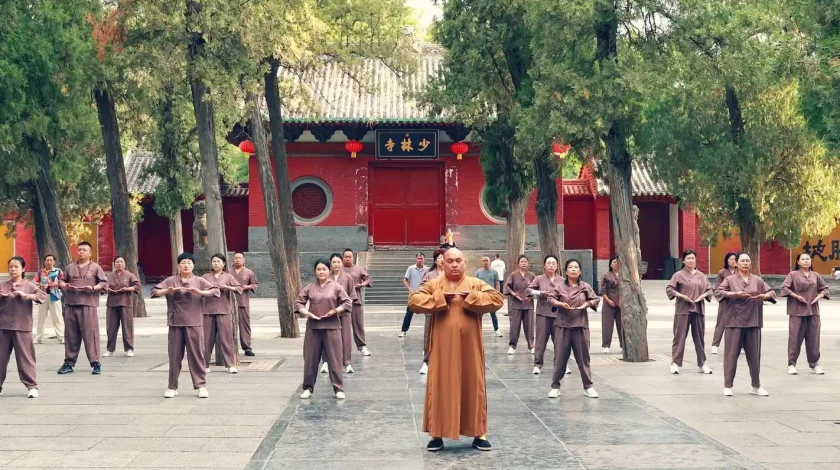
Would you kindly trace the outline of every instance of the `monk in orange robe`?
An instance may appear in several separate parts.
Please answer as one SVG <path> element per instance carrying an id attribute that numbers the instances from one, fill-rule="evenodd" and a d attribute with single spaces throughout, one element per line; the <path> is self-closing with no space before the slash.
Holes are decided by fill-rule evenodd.
<path id="1" fill-rule="evenodd" d="M 489 451 L 491 447 L 485 436 L 487 425 L 487 407 L 484 350 L 482 338 L 482 315 L 501 309 L 504 297 L 497 291 L 479 279 L 465 275 L 466 265 L 463 253 L 456 248 L 450 248 L 444 254 L 444 276 L 425 282 L 409 297 L 408 308 L 415 313 L 432 315 L 429 344 L 429 371 L 426 390 L 422 431 L 429 433 L 431 440 L 427 447 L 428 451 L 440 451 L 443 447 L 443 438 L 457 440 L 461 435 L 474 437 L 473 447 L 480 450 Z"/>

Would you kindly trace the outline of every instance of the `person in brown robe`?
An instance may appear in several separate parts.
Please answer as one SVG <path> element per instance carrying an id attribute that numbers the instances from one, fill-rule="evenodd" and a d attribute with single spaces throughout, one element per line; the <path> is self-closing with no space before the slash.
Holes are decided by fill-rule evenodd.
<path id="1" fill-rule="evenodd" d="M 116 349 L 117 334 L 121 325 L 124 350 L 129 358 L 134 356 L 134 346 L 133 309 L 134 296 L 141 291 L 141 284 L 135 275 L 126 269 L 126 262 L 124 256 L 117 256 L 114 260 L 114 270 L 106 275 L 108 285 L 107 290 L 108 294 L 106 320 L 107 343 L 105 357 L 113 356 Z"/>
<path id="2" fill-rule="evenodd" d="M 435 250 L 433 257 L 434 268 L 427 271 L 422 280 L 424 282 L 432 280 L 444 275 L 444 269 L 443 264 L 445 249 L 439 248 Z M 429 342 L 430 338 L 432 317 L 429 315 L 425 315 L 424 334 L 424 361 L 418 374 L 424 375 L 428 373 L 429 351 Z"/>
<path id="3" fill-rule="evenodd" d="M 549 296 L 553 291 L 557 283 L 565 281 L 562 276 L 557 275 L 558 261 L 554 255 L 549 255 L 544 258 L 543 274 L 536 276 L 529 284 L 526 292 L 528 296 L 536 298 L 536 336 L 534 348 L 534 365 L 533 374 L 540 374 L 544 361 L 544 356 L 549 338 L 555 343 L 555 333 L 554 322 L 558 314 L 549 302 Z"/>
<path id="4" fill-rule="evenodd" d="M 231 273 L 241 285 L 242 293 L 234 293 L 238 307 L 238 320 L 240 340 L 240 344 L 246 356 L 255 356 L 251 344 L 252 339 L 251 335 L 250 314 L 250 293 L 257 291 L 259 283 L 253 271 L 246 267 L 244 253 L 240 252 L 235 252 L 234 257 L 234 268 Z"/>
<path id="5" fill-rule="evenodd" d="M 363 288 L 368 287 L 372 284 L 372 280 L 365 268 L 354 264 L 354 254 L 353 250 L 346 248 L 343 252 L 343 270 L 352 277 L 355 284 L 356 298 L 353 303 L 351 319 L 354 341 L 359 352 L 364 356 L 372 355 L 366 345 L 365 331 L 364 326 L 364 297 L 362 291 Z"/>
<path id="6" fill-rule="evenodd" d="M 303 288 L 295 303 L 295 312 L 307 318 L 303 349 L 304 363 L 304 374 L 301 399 L 310 399 L 317 378 L 320 359 L 325 356 L 329 369 L 329 376 L 332 383 L 336 399 L 344 399 L 342 370 L 341 372 L 342 352 L 341 323 L 339 317 L 341 313 L 352 309 L 352 300 L 343 287 L 330 278 L 330 265 L 328 260 L 320 259 L 314 265 L 316 280 Z"/>
<path id="7" fill-rule="evenodd" d="M 678 374 L 683 362 L 686 341 L 690 328 L 697 357 L 697 364 L 699 372 L 706 374 L 713 373 L 706 363 L 704 335 L 705 329 L 705 302 L 711 302 L 712 289 L 705 274 L 696 269 L 697 262 L 696 253 L 690 249 L 684 251 L 682 255 L 683 268 L 674 274 L 666 287 L 666 295 L 671 300 L 676 298 L 673 331 L 671 374 Z"/>
<path id="8" fill-rule="evenodd" d="M 166 297 L 167 307 L 169 374 L 168 390 L 164 393 L 164 398 L 173 398 L 178 395 L 178 382 L 184 356 L 186 351 L 190 374 L 194 388 L 198 390 L 198 398 L 209 398 L 209 393 L 206 388 L 206 365 L 204 357 L 203 312 L 203 297 L 220 297 L 220 290 L 209 281 L 193 274 L 194 256 L 186 251 L 177 257 L 179 273 L 154 286 L 151 292 L 152 297 Z"/>
<path id="9" fill-rule="evenodd" d="M 482 338 L 482 315 L 500 309 L 504 301 L 500 293 L 479 279 L 466 276 L 466 263 L 463 253 L 456 248 L 449 248 L 444 255 L 444 276 L 423 283 L 408 299 L 408 307 L 415 312 L 432 316 L 429 344 L 429 372 L 425 396 L 422 431 L 430 434 L 431 440 L 426 448 L 431 452 L 443 449 L 443 438 L 457 440 L 461 435 L 473 437 L 473 447 L 480 450 L 490 450 L 491 446 L 485 436 L 487 429 L 487 405 L 484 350 Z"/>
<path id="10" fill-rule="evenodd" d="M 789 317 L 788 358 L 788 374 L 797 375 L 796 365 L 804 339 L 806 349 L 806 354 L 809 366 L 812 372 L 818 375 L 824 375 L 823 371 L 819 364 L 820 354 L 820 334 L 821 324 L 820 320 L 819 299 L 829 299 L 829 288 L 822 276 L 811 269 L 812 261 L 809 253 L 801 253 L 797 258 L 795 270 L 788 274 L 781 287 L 780 294 L 787 297 L 787 313 Z"/>
<path id="11" fill-rule="evenodd" d="M 740 252 L 736 254 L 738 273 L 725 279 L 715 290 L 715 298 L 720 302 L 728 302 L 725 328 L 724 363 L 724 396 L 733 396 L 732 388 L 741 350 L 743 348 L 750 372 L 752 389 L 749 393 L 760 396 L 769 396 L 768 392 L 761 386 L 759 375 L 760 369 L 761 329 L 763 325 L 763 305 L 766 300 L 775 304 L 775 293 L 761 277 L 751 274 L 751 260 L 747 252 Z"/>
<path id="12" fill-rule="evenodd" d="M 624 348 L 624 342 L 621 317 L 619 280 L 619 263 L 617 257 L 613 256 L 609 262 L 610 270 L 601 277 L 599 284 L 599 292 L 604 302 L 602 305 L 602 346 L 604 354 L 609 354 L 614 326 L 617 333 L 620 348 Z"/>
<path id="13" fill-rule="evenodd" d="M 341 312 L 339 316 L 341 327 L 342 353 L 341 355 L 343 368 L 345 373 L 355 373 L 351 363 L 352 355 L 352 346 L 353 346 L 351 318 L 352 308 Z M 351 276 L 342 270 L 343 258 L 341 254 L 333 253 L 329 257 L 330 269 L 329 279 L 339 284 L 353 301 L 356 299 L 355 285 Z M 329 365 L 326 361 L 326 357 L 324 354 L 321 373 L 329 373 Z"/>
<path id="14" fill-rule="evenodd" d="M 520 335 L 520 326 L 525 335 L 529 353 L 534 354 L 533 344 L 534 330 L 533 300 L 527 293 L 528 287 L 536 277 L 534 273 L 528 270 L 529 262 L 527 257 L 523 254 L 518 257 L 518 270 L 510 274 L 505 284 L 505 292 L 508 296 L 508 307 L 510 323 L 510 331 L 508 355 L 514 355 Z"/>
<path id="15" fill-rule="evenodd" d="M 600 300 L 590 285 L 581 279 L 581 265 L 577 259 L 568 259 L 564 265 L 565 280 L 557 282 L 549 295 L 549 304 L 558 310 L 554 324 L 555 330 L 554 345 L 555 357 L 553 378 L 549 398 L 556 398 L 560 396 L 561 381 L 567 372 L 568 360 L 573 352 L 581 377 L 585 396 L 598 399 L 599 395 L 593 386 L 590 364 L 590 333 L 587 309 L 591 308 L 596 311 Z"/>
<path id="16" fill-rule="evenodd" d="M 226 259 L 223 254 L 217 253 L 211 257 L 211 264 L 212 272 L 204 274 L 203 278 L 219 289 L 220 297 L 213 296 L 204 298 L 203 312 L 204 360 L 207 374 L 211 372 L 210 365 L 213 351 L 217 338 L 221 348 L 224 368 L 231 374 L 239 373 L 235 366 L 235 350 L 233 326 L 233 295 L 242 293 L 242 287 L 236 278 L 226 271 Z"/>
<path id="17" fill-rule="evenodd" d="M 85 351 L 91 366 L 93 375 L 101 375 L 100 352 L 100 336 L 97 309 L 99 305 L 99 298 L 106 289 L 108 285 L 105 273 L 97 263 L 91 260 L 92 248 L 88 242 L 83 241 L 78 244 L 77 249 L 79 260 L 65 267 L 65 277 L 63 281 L 59 281 L 59 287 L 64 290 L 65 307 L 64 311 L 65 329 L 65 358 L 64 362 L 57 374 L 73 373 L 82 343 L 84 341 Z"/>
<path id="18" fill-rule="evenodd" d="M 718 354 L 718 348 L 723 338 L 725 327 L 725 319 L 727 303 L 723 302 L 718 304 L 718 310 L 711 351 L 712 354 Z M 737 273 L 737 269 L 735 257 L 736 253 L 732 252 L 728 252 L 725 256 L 724 261 L 724 268 L 719 271 L 716 277 L 715 286 L 719 285 L 728 277 Z"/>
<path id="19" fill-rule="evenodd" d="M 14 351 L 18 373 L 21 381 L 28 390 L 28 398 L 35 398 L 39 396 L 36 371 L 35 350 L 32 334 L 33 318 L 33 302 L 39 304 L 48 301 L 47 293 L 42 291 L 37 284 L 23 278 L 25 263 L 24 258 L 15 256 L 8 261 L 8 270 L 10 279 L 0 282 L 0 395 L 2 393 L 12 352 Z"/>

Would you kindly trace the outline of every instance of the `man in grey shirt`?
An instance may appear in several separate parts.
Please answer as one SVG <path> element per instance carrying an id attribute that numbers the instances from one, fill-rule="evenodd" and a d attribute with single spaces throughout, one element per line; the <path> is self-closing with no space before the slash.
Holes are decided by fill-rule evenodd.
<path id="1" fill-rule="evenodd" d="M 490 267 L 490 260 L 489 256 L 482 256 L 482 267 L 475 272 L 475 277 L 479 278 L 495 289 L 501 292 L 501 281 L 498 272 Z M 495 312 L 490 313 L 495 335 L 495 336 L 500 337 L 502 336 L 498 326 L 498 320 Z"/>
<path id="2" fill-rule="evenodd" d="M 416 258 L 416 264 L 409 266 L 402 281 L 409 293 L 409 295 L 418 289 L 427 270 L 423 263 L 425 259 L 423 253 L 417 253 Z M 411 321 L 414 313 L 409 309 L 407 307 L 401 330 L 398 336 L 404 338 L 411 324 Z"/>

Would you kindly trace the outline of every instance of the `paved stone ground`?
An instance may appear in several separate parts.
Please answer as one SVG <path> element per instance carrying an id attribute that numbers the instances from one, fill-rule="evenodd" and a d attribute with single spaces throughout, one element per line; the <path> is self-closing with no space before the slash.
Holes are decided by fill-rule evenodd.
<path id="1" fill-rule="evenodd" d="M 151 318 L 137 320 L 137 357 L 103 358 L 103 376 L 91 376 L 83 367 L 67 377 L 54 374 L 63 359 L 63 347 L 54 342 L 36 346 L 41 399 L 27 400 L 12 363 L 0 402 L 0 467 L 5 468 L 377 468 L 790 468 L 840 468 L 840 344 L 840 308 L 834 301 L 823 305 L 822 364 L 828 375 L 819 377 L 808 374 L 803 352 L 799 376 L 786 375 L 787 318 L 782 304 L 766 310 L 762 357 L 762 382 L 772 395 L 768 398 L 749 396 L 747 366 L 742 358 L 733 398 L 722 397 L 722 356 L 709 356 L 713 376 L 698 375 L 690 366 L 694 353 L 689 340 L 683 374 L 674 377 L 668 373 L 673 309 L 664 297 L 664 282 L 645 283 L 650 308 L 649 333 L 653 363 L 622 364 L 619 354 L 600 354 L 600 315 L 591 315 L 593 371 L 600 399 L 583 398 L 577 374 L 565 378 L 561 399 L 547 399 L 551 375 L 531 376 L 531 355 L 506 356 L 507 339 L 493 337 L 488 317 L 485 324 L 491 453 L 472 451 L 469 439 L 446 443 L 448 450 L 434 455 L 423 450 L 429 437 L 420 432 L 425 378 L 417 374 L 422 358 L 422 318 L 416 318 L 407 339 L 396 338 L 404 308 L 371 308 L 367 317 L 371 358 L 354 357 L 355 374 L 346 376 L 347 401 L 336 401 L 323 375 L 311 400 L 297 399 L 302 376 L 301 339 L 281 340 L 271 298 L 254 301 L 257 361 L 241 365 L 239 375 L 230 376 L 217 366 L 208 378 L 209 400 L 195 399 L 186 369 L 181 375 L 181 396 L 170 400 L 161 398 L 167 382 L 164 307 L 162 300 L 149 301 Z M 716 312 L 716 303 L 708 311 L 706 339 L 710 343 Z M 507 317 L 499 316 L 503 332 L 507 334 Z"/>

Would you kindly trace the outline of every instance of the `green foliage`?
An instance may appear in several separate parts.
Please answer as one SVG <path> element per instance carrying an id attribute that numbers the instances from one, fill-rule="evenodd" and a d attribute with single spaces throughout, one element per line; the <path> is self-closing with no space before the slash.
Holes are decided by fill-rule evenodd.
<path id="1" fill-rule="evenodd" d="M 809 124 L 825 141 L 836 155 L 840 152 L 840 0 L 812 0 L 800 4 L 799 17 L 809 35 L 813 39 L 811 46 L 814 51 L 815 64 L 806 76 L 803 93 L 803 108 Z"/>

